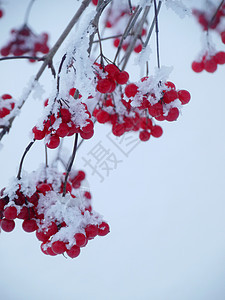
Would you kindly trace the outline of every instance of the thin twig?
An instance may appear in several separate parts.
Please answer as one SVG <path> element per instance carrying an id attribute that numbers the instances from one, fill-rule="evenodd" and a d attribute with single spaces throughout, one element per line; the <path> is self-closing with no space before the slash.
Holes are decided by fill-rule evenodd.
<path id="1" fill-rule="evenodd" d="M 48 167 L 48 152 L 46 144 L 45 145 L 45 165 L 47 169 Z"/>
<path id="2" fill-rule="evenodd" d="M 6 60 L 21 59 L 29 59 L 34 60 L 41 61 L 45 60 L 45 55 L 44 57 L 28 56 L 9 56 L 7 57 L 2 57 L 1 56 L 0 61 Z"/>
<path id="3" fill-rule="evenodd" d="M 146 6 L 142 17 L 139 23 L 138 24 L 137 28 L 136 28 L 134 36 L 127 49 L 125 54 L 123 64 L 121 70 L 124 70 L 132 52 L 134 48 L 139 35 L 141 34 L 142 29 L 145 22 L 150 9 L 150 6 Z"/>
<path id="4" fill-rule="evenodd" d="M 31 0 L 27 8 L 25 15 L 24 22 L 24 26 L 26 26 L 28 22 L 29 17 L 31 10 L 32 7 L 34 2 L 35 2 L 35 0 Z"/>
<path id="5" fill-rule="evenodd" d="M 18 181 L 19 180 L 21 179 L 21 175 L 23 162 L 26 155 L 32 146 L 34 144 L 35 140 L 29 143 L 29 144 L 26 148 L 20 162 L 19 169 L 17 177 Z"/>
<path id="6" fill-rule="evenodd" d="M 217 14 L 224 2 L 224 0 L 222 0 L 218 7 L 217 8 L 217 9 L 213 16 L 208 24 L 207 28 L 208 27 L 207 31 L 208 29 L 209 31 L 209 29 L 213 23 L 215 19 Z"/>
<path id="7" fill-rule="evenodd" d="M 71 170 L 72 166 L 74 162 L 75 157 L 77 149 L 78 137 L 78 133 L 75 134 L 75 138 L 74 145 L 72 155 L 68 166 L 66 174 L 65 179 L 63 186 L 63 197 L 65 196 L 66 192 L 66 187 L 69 174 Z"/>
<path id="8" fill-rule="evenodd" d="M 159 47 L 159 35 L 158 20 L 158 11 L 157 7 L 156 0 L 154 0 L 154 4 L 155 18 L 155 24 L 156 40 L 157 56 L 157 65 L 159 69 L 160 67 L 160 62 Z"/>
<path id="9" fill-rule="evenodd" d="M 160 1 L 158 5 L 157 12 L 157 14 L 155 15 L 151 25 L 147 36 L 145 41 L 143 45 L 143 49 L 146 48 L 146 47 L 148 44 L 153 31 L 156 20 L 156 15 L 158 16 L 162 3 L 162 1 Z"/>
<path id="10" fill-rule="evenodd" d="M 136 22 L 138 17 L 140 14 L 142 10 L 143 9 L 138 7 L 140 6 L 137 6 L 133 14 L 129 20 L 129 21 L 120 40 L 119 46 L 118 46 L 116 54 L 114 59 L 114 63 L 115 63 L 118 56 L 122 48 L 123 41 L 124 41 L 130 32 L 130 31 L 133 27 Z"/>

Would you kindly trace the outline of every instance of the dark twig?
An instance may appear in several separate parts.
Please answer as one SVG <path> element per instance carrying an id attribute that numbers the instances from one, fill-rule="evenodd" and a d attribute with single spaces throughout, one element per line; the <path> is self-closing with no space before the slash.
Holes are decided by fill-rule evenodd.
<path id="1" fill-rule="evenodd" d="M 157 14 L 155 15 L 151 25 L 147 36 L 145 41 L 143 45 L 143 49 L 146 48 L 146 47 L 148 44 L 154 28 L 156 20 L 156 15 L 158 16 L 162 3 L 162 1 L 160 1 L 158 5 L 157 12 Z"/>
<path id="2" fill-rule="evenodd" d="M 208 26 L 208 31 L 209 29 L 212 25 L 215 19 L 217 14 L 224 2 L 224 0 L 222 0 L 218 7 L 217 8 L 217 9 L 214 14 L 210 21 L 210 23 L 209 21 L 207 28 Z"/>
<path id="3" fill-rule="evenodd" d="M 150 9 L 150 6 L 146 6 L 142 17 L 140 21 L 135 29 L 135 31 L 134 36 L 127 49 L 125 54 L 123 64 L 121 70 L 124 70 L 132 52 L 135 46 L 135 44 L 138 38 L 141 34 L 142 29 L 145 22 Z"/>
<path id="4" fill-rule="evenodd" d="M 75 134 L 75 138 L 74 145 L 72 155 L 70 160 L 69 163 L 66 174 L 65 179 L 63 186 L 63 197 L 65 196 L 66 192 L 66 187 L 69 174 L 71 170 L 72 166 L 74 162 L 75 157 L 77 149 L 78 137 L 78 133 Z"/>
<path id="5" fill-rule="evenodd" d="M 28 22 L 29 17 L 31 10 L 32 7 L 34 2 L 35 2 L 35 0 L 31 0 L 27 8 L 25 15 L 24 22 L 24 26 L 26 26 Z"/>
<path id="6" fill-rule="evenodd" d="M 158 20 L 158 11 L 157 7 L 156 0 L 154 0 L 154 4 L 155 18 L 155 25 L 156 39 L 157 55 L 157 63 L 159 69 L 160 67 L 160 62 L 159 47 L 159 35 Z"/>
<path id="7" fill-rule="evenodd" d="M 40 61 L 44 61 L 45 59 L 45 55 L 44 57 L 28 56 L 9 56 L 7 57 L 2 57 L 1 56 L 0 61 L 8 60 L 21 59 L 28 59 Z"/>
<path id="8" fill-rule="evenodd" d="M 124 41 L 130 32 L 130 31 L 133 27 L 136 21 L 142 10 L 143 9 L 138 7 L 140 6 L 137 6 L 133 14 L 129 20 L 129 21 L 120 40 L 119 46 L 118 46 L 116 54 L 114 59 L 114 63 L 115 63 L 118 56 L 122 48 L 123 41 Z"/>
<path id="9" fill-rule="evenodd" d="M 21 175 L 23 162 L 26 155 L 32 146 L 34 144 L 35 140 L 29 143 L 29 144 L 26 148 L 20 162 L 19 169 L 17 177 L 18 181 L 19 180 L 21 179 Z"/>

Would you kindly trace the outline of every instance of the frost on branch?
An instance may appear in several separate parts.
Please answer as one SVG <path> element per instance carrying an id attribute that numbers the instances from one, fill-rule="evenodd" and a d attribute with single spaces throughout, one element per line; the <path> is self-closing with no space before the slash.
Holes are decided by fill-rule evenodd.
<path id="1" fill-rule="evenodd" d="M 30 174 L 25 174 L 21 180 L 15 179 L 12 180 L 9 187 L 2 190 L 0 196 L 0 221 L 1 227 L 4 231 L 9 232 L 13 230 L 15 226 L 15 218 L 23 220 L 22 226 L 25 232 L 36 232 L 36 238 L 42 242 L 41 249 L 44 254 L 51 255 L 63 254 L 65 252 L 69 257 L 73 258 L 79 255 L 80 251 L 80 247 L 86 246 L 87 242 L 97 236 L 105 236 L 109 231 L 109 227 L 99 214 L 92 209 L 91 199 L 91 195 L 89 191 L 82 187 L 82 182 L 85 178 L 85 173 L 82 171 L 73 171 L 66 185 L 66 193 L 63 197 L 63 190 L 65 174 L 60 174 L 55 168 L 40 168 L 39 170 Z"/>

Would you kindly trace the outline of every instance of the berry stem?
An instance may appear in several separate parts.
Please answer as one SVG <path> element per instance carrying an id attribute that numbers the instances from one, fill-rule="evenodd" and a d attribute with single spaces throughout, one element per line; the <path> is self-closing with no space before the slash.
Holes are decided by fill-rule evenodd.
<path id="1" fill-rule="evenodd" d="M 23 162 L 25 158 L 26 155 L 32 146 L 34 144 L 35 140 L 31 142 L 30 142 L 28 146 L 26 148 L 24 152 L 20 162 L 19 169 L 17 176 L 18 181 L 19 180 L 21 179 L 21 175 Z"/>
<path id="2" fill-rule="evenodd" d="M 63 63 L 64 63 L 66 58 L 66 54 L 64 54 L 61 60 L 61 61 L 58 72 L 57 79 L 57 91 L 59 94 L 59 90 L 60 78 L 60 74 L 62 69 Z"/>
<path id="3" fill-rule="evenodd" d="M 130 32 L 130 31 L 133 27 L 136 22 L 136 21 L 142 10 L 143 9 L 138 7 L 140 6 L 137 6 L 134 12 L 129 20 L 129 21 L 126 28 L 125 29 L 120 41 L 119 46 L 118 46 L 116 54 L 114 59 L 114 63 L 115 63 L 118 56 L 122 48 L 123 41 L 124 41 Z"/>
<path id="4" fill-rule="evenodd" d="M 29 17 L 31 10 L 32 7 L 35 1 L 36 0 L 31 0 L 29 4 L 28 5 L 25 15 L 24 22 L 24 26 L 26 26 L 28 22 Z"/>
<path id="5" fill-rule="evenodd" d="M 125 68 L 127 64 L 131 54 L 135 46 L 135 44 L 138 38 L 141 34 L 142 29 L 145 22 L 151 6 L 146 6 L 142 17 L 139 23 L 138 24 L 137 28 L 135 28 L 135 31 L 134 36 L 130 44 L 127 49 L 126 54 L 125 53 L 123 64 L 121 70 L 123 71 Z"/>
<path id="6" fill-rule="evenodd" d="M 66 187 L 69 174 L 71 170 L 72 166 L 74 162 L 75 157 L 77 149 L 78 137 L 78 133 L 75 134 L 75 138 L 74 145 L 72 155 L 71 157 L 68 165 L 66 174 L 65 179 L 63 186 L 63 197 L 65 196 L 66 192 Z"/>
<path id="7" fill-rule="evenodd" d="M 160 67 L 160 62 L 159 47 L 159 33 L 158 18 L 158 11 L 157 7 L 156 0 L 154 0 L 154 4 L 155 18 L 155 26 L 156 38 L 157 54 L 157 63 L 159 69 Z M 160 0 L 159 3 L 161 2 Z"/>
<path id="8" fill-rule="evenodd" d="M 158 5 L 157 12 L 157 14 L 155 15 L 151 25 L 147 36 L 145 41 L 143 45 L 143 49 L 146 48 L 146 47 L 148 44 L 154 28 L 156 20 L 156 15 L 158 16 L 162 3 L 162 1 L 160 1 Z"/>

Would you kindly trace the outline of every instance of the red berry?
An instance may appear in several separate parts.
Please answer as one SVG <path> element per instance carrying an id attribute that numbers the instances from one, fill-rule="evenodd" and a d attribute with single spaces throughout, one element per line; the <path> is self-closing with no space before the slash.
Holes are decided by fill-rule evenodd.
<path id="1" fill-rule="evenodd" d="M 81 132 L 87 133 L 91 131 L 93 131 L 94 127 L 94 126 L 93 122 L 89 119 L 88 118 L 87 123 L 85 126 L 83 126 L 81 130 L 83 131 Z"/>
<path id="2" fill-rule="evenodd" d="M 120 43 L 120 39 L 118 38 L 116 38 L 113 43 L 116 48 L 118 47 Z"/>
<path id="3" fill-rule="evenodd" d="M 179 116 L 179 112 L 178 108 L 174 107 L 170 109 L 168 115 L 164 118 L 168 121 L 173 121 L 177 120 L 177 119 Z"/>
<path id="4" fill-rule="evenodd" d="M 128 98 L 133 97 L 137 94 L 138 90 L 138 88 L 135 84 L 131 83 L 132 84 L 128 84 L 125 89 L 125 93 Z"/>
<path id="5" fill-rule="evenodd" d="M 224 44 L 225 44 L 225 31 L 221 32 L 221 39 Z"/>
<path id="6" fill-rule="evenodd" d="M 8 201 L 8 197 L 3 197 L 5 198 L 0 198 L 0 211 L 3 211 L 4 210 L 4 206 L 8 204 L 9 200 Z"/>
<path id="7" fill-rule="evenodd" d="M 37 185 L 37 190 L 38 192 L 44 194 L 45 196 L 46 192 L 53 190 L 52 189 L 52 188 L 50 184 L 42 183 Z"/>
<path id="8" fill-rule="evenodd" d="M 220 65 L 225 64 L 225 52 L 221 51 L 217 53 L 216 53 L 215 57 L 214 57 L 217 64 L 222 64 Z"/>
<path id="9" fill-rule="evenodd" d="M 107 235 L 110 231 L 109 225 L 105 222 L 102 222 L 98 227 L 98 234 L 99 236 L 103 236 Z"/>
<path id="10" fill-rule="evenodd" d="M 25 206 L 23 206 L 20 211 L 20 212 L 17 217 L 19 219 L 25 219 L 23 220 L 29 219 L 29 209 Z"/>
<path id="11" fill-rule="evenodd" d="M 151 135 L 154 137 L 158 138 L 162 136 L 163 132 L 162 128 L 160 126 L 156 125 L 152 127 L 151 131 Z"/>
<path id="12" fill-rule="evenodd" d="M 126 84 L 129 78 L 129 74 L 125 71 L 121 71 L 123 72 L 120 72 L 115 75 L 115 79 L 117 83 L 121 85 Z"/>
<path id="13" fill-rule="evenodd" d="M 74 258 L 78 256 L 79 256 L 80 252 L 80 248 L 77 246 L 75 245 L 70 248 L 72 249 L 66 250 L 67 255 L 72 258 Z"/>
<path id="14" fill-rule="evenodd" d="M 90 139 L 94 134 L 94 130 L 87 132 L 80 132 L 80 136 L 84 139 Z"/>
<path id="15" fill-rule="evenodd" d="M 113 123 L 112 132 L 115 136 L 120 136 L 124 134 L 126 130 L 125 124 L 123 123 L 115 123 L 114 125 Z"/>
<path id="16" fill-rule="evenodd" d="M 134 48 L 134 52 L 136 53 L 140 53 L 142 50 L 142 45 L 140 44 L 138 45 Z"/>
<path id="17" fill-rule="evenodd" d="M 74 236 L 74 237 L 76 241 L 76 246 L 79 247 L 84 247 L 82 246 L 86 245 L 86 238 L 84 234 L 80 233 L 76 233 Z"/>
<path id="18" fill-rule="evenodd" d="M 176 88 L 173 82 L 167 81 L 165 84 L 168 88 L 173 89 L 175 90 Z"/>
<path id="19" fill-rule="evenodd" d="M 145 130 L 141 131 L 140 130 L 139 137 L 141 141 L 148 141 L 150 139 L 150 135 L 151 135 L 149 131 Z"/>
<path id="20" fill-rule="evenodd" d="M 98 122 L 103 124 L 109 121 L 110 117 L 108 113 L 106 111 L 102 110 L 101 110 L 96 114 L 96 118 Z"/>
<path id="21" fill-rule="evenodd" d="M 88 224 L 85 229 L 86 235 L 88 240 L 89 239 L 93 239 L 96 235 L 97 237 L 98 231 L 98 227 L 96 225 Z"/>
<path id="22" fill-rule="evenodd" d="M 68 123 L 71 119 L 71 114 L 68 109 L 62 108 L 61 108 L 59 112 L 59 116 L 61 117 L 63 122 Z"/>
<path id="23" fill-rule="evenodd" d="M 12 96 L 8 94 L 3 94 L 2 97 L 3 101 L 4 100 L 12 99 Z"/>
<path id="24" fill-rule="evenodd" d="M 106 78 L 104 79 L 100 79 L 97 84 L 96 88 L 99 92 L 105 94 L 103 93 L 108 93 L 111 89 L 112 85 L 111 80 L 110 80 Z"/>
<path id="25" fill-rule="evenodd" d="M 60 143 L 60 139 L 59 136 L 55 135 L 51 135 L 49 140 L 46 144 L 47 147 L 51 149 L 54 149 L 58 147 Z"/>
<path id="26" fill-rule="evenodd" d="M 52 249 L 49 245 L 46 251 L 48 255 L 55 256 L 57 255 Z"/>
<path id="27" fill-rule="evenodd" d="M 211 59 L 205 60 L 204 64 L 204 68 L 207 72 L 212 73 L 214 73 L 217 69 L 217 65 L 216 61 L 214 57 L 211 57 Z"/>
<path id="28" fill-rule="evenodd" d="M 45 136 L 45 134 L 44 130 L 39 130 L 35 125 L 35 128 L 34 126 L 32 130 L 34 134 L 34 139 L 38 140 L 42 140 Z"/>
<path id="29" fill-rule="evenodd" d="M 56 130 L 56 133 L 58 136 L 63 138 L 63 137 L 67 136 L 70 130 L 70 128 L 66 123 L 62 123 L 58 126 L 60 127 Z"/>
<path id="30" fill-rule="evenodd" d="M 15 224 L 14 220 L 3 219 L 1 222 L 1 226 L 2 230 L 6 231 L 4 232 L 9 232 L 13 231 L 14 227 L 15 229 Z"/>
<path id="31" fill-rule="evenodd" d="M 190 101 L 191 97 L 191 96 L 189 92 L 185 90 L 179 90 L 178 93 L 178 97 L 182 104 L 182 105 L 186 104 Z"/>
<path id="32" fill-rule="evenodd" d="M 117 66 L 113 64 L 109 64 L 105 67 L 105 71 L 108 72 L 108 73 L 110 76 L 111 77 L 114 79 L 116 74 L 120 72 Z"/>
<path id="33" fill-rule="evenodd" d="M 53 242 L 51 248 L 52 249 L 54 253 L 59 254 L 61 254 L 65 252 L 66 251 L 66 247 L 64 242 L 62 241 L 55 241 L 57 242 Z"/>
<path id="34" fill-rule="evenodd" d="M 88 199 L 89 199 L 93 198 L 91 197 L 91 193 L 87 191 L 84 193 L 84 197 Z"/>
<path id="35" fill-rule="evenodd" d="M 172 89 L 170 90 L 165 92 L 164 96 L 163 97 L 163 101 L 166 103 L 170 103 L 177 99 L 178 97 L 178 95 L 176 91 Z"/>
<path id="36" fill-rule="evenodd" d="M 47 255 L 48 255 L 48 254 L 47 250 L 44 249 L 45 243 L 42 243 L 40 247 L 42 252 Z"/>
<path id="37" fill-rule="evenodd" d="M 197 62 L 195 60 L 192 64 L 192 68 L 194 72 L 199 73 L 203 71 L 204 69 L 204 64 L 201 60 L 201 62 Z"/>
<path id="38" fill-rule="evenodd" d="M 16 207 L 12 206 L 7 207 L 4 211 L 4 217 L 9 220 L 14 220 L 17 216 L 17 211 Z"/>
<path id="39" fill-rule="evenodd" d="M 22 224 L 22 227 L 24 231 L 29 233 L 33 232 L 38 228 L 35 220 L 33 219 L 29 220 L 24 220 Z"/>

